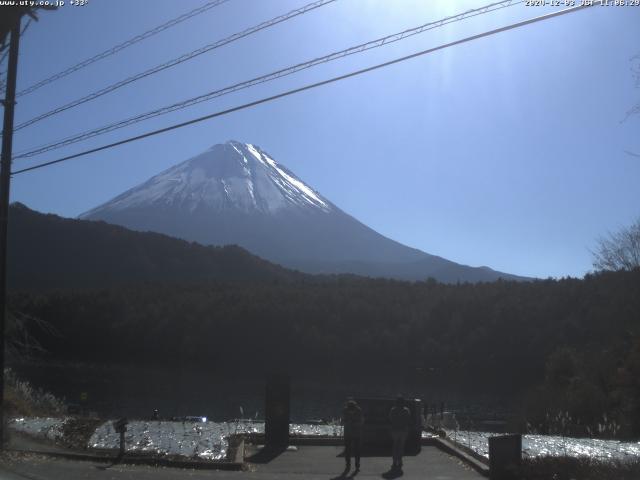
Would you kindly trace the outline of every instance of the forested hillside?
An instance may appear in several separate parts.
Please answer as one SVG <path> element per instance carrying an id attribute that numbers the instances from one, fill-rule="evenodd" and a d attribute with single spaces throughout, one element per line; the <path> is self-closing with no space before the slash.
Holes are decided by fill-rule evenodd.
<path id="1" fill-rule="evenodd" d="M 290 271 L 259 258 L 237 246 L 207 247 L 155 233 L 134 231 L 101 222 L 80 221 L 36 212 L 21 204 L 12 204 L 10 211 L 9 248 L 9 288 L 14 290 L 60 288 L 72 287 L 79 288 L 137 284 L 143 282 L 162 280 L 168 282 L 216 280 L 235 281 L 285 281 L 299 278 L 300 274 Z"/>
<path id="2" fill-rule="evenodd" d="M 323 281 L 267 282 L 247 284 L 209 283 L 180 286 L 163 284 L 92 290 L 13 294 L 10 308 L 46 320 L 58 330 L 58 335 L 39 335 L 51 358 L 95 362 L 181 363 L 216 366 L 257 373 L 276 368 L 305 372 L 337 370 L 359 372 L 412 372 L 428 382 L 462 383 L 487 392 L 531 391 L 539 406 L 572 411 L 582 421 L 595 422 L 604 412 L 634 422 L 634 430 L 640 433 L 638 413 L 640 395 L 640 271 L 604 273 L 578 279 L 450 285 L 428 282 L 413 283 L 345 277 L 325 277 Z"/>

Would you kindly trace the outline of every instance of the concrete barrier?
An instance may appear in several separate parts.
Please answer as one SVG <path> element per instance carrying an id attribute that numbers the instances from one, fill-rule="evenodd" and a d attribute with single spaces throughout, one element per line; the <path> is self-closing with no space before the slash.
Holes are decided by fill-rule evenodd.
<path id="1" fill-rule="evenodd" d="M 489 454 L 490 480 L 518 480 L 517 472 L 521 465 L 522 455 L 522 436 L 518 434 L 489 437 Z"/>

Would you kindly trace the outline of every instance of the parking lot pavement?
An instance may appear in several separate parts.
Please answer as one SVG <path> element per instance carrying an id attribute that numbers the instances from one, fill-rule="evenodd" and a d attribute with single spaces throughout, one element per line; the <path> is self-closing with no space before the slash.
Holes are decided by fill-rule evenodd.
<path id="1" fill-rule="evenodd" d="M 115 480 L 188 479 L 192 480 L 205 479 L 261 479 L 265 480 L 280 479 L 333 479 L 348 478 L 341 475 L 345 464 L 341 447 L 313 446 L 303 446 L 268 456 L 263 452 L 248 458 L 248 471 L 199 470 L 127 465 L 110 465 L 87 461 L 75 461 L 51 458 L 43 455 L 33 455 L 23 454 L 4 457 L 0 468 L 0 480 L 73 480 L 80 479 Z M 433 447 L 423 447 L 421 454 L 405 457 L 402 475 L 388 471 L 392 460 L 385 456 L 363 456 L 360 473 L 353 477 L 353 469 L 349 474 L 351 478 L 401 478 L 405 480 L 428 478 L 442 480 L 475 480 L 485 478 L 457 459 Z"/>

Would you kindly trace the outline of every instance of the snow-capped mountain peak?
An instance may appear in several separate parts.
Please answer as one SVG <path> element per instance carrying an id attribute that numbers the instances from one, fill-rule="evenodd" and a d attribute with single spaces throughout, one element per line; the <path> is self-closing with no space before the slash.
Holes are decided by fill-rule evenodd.
<path id="1" fill-rule="evenodd" d="M 458 264 L 403 245 L 378 233 L 341 210 L 254 144 L 230 141 L 213 146 L 200 154 L 170 168 L 100 206 L 81 215 L 82 219 L 103 221 L 140 231 L 153 231 L 205 245 L 239 245 L 259 256 L 286 266 L 313 273 L 351 273 L 417 280 L 433 277 L 443 281 L 478 281 L 506 277 L 502 273 Z"/>
<path id="2" fill-rule="evenodd" d="M 329 213 L 333 208 L 331 203 L 255 145 L 232 141 L 215 145 L 203 153 L 170 168 L 106 203 L 80 216 L 90 217 L 97 213 L 107 211 L 117 211 L 155 206 L 169 207 L 192 212 L 196 210 L 237 210 L 248 213 L 254 211 L 265 213 L 274 213 L 284 209 L 310 209 Z"/>

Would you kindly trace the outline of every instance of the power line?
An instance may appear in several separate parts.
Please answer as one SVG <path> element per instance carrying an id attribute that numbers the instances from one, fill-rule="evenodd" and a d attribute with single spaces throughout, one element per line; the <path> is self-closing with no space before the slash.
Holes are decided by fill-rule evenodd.
<path id="1" fill-rule="evenodd" d="M 20 36 L 23 36 L 30 25 L 32 21 L 32 19 L 28 19 L 27 23 L 25 25 L 20 33 Z"/>
<path id="2" fill-rule="evenodd" d="M 92 93 L 26 121 L 16 126 L 15 131 L 25 128 L 42 120 L 80 105 L 98 98 L 134 82 L 192 59 L 198 56 L 273 26 L 328 4 L 335 2 L 337 0 L 316 0 L 316 1 L 294 10 L 222 39 L 168 61 L 164 63 L 110 85 Z"/>
<path id="3" fill-rule="evenodd" d="M 191 18 L 229 1 L 230 0 L 215 0 L 209 2 L 202 6 L 181 15 L 147 31 L 93 56 L 36 83 L 18 92 L 17 97 L 23 96 L 33 92 L 44 86 L 56 81 L 92 64 L 117 53 L 131 46 L 187 20 Z"/>
<path id="4" fill-rule="evenodd" d="M 27 158 L 60 148 L 146 120 L 219 97 L 263 83 L 287 76 L 312 67 L 385 45 L 396 42 L 414 35 L 455 22 L 522 3 L 525 0 L 506 0 L 491 4 L 409 29 L 320 57 L 289 67 L 192 98 L 141 114 L 110 124 L 53 142 L 16 155 L 13 159 Z"/>
<path id="5" fill-rule="evenodd" d="M 13 159 L 30 157 L 56 149 L 103 134 L 161 115 L 197 104 L 247 88 L 293 74 L 316 65 L 339 59 L 350 55 L 395 42 L 403 39 L 450 23 L 518 4 L 525 1 L 504 0 L 426 24 L 384 37 L 299 64 L 278 71 L 195 97 L 111 124 L 88 131 L 51 143 L 39 147 L 31 151 L 18 153 Z"/>
<path id="6" fill-rule="evenodd" d="M 285 97 L 343 80 L 399 63 L 457 45 L 473 41 L 485 37 L 531 24 L 594 6 L 599 4 L 595 2 L 591 4 L 585 4 L 561 10 L 515 23 L 431 48 L 379 64 L 325 80 L 287 91 L 268 97 L 186 121 L 139 135 L 50 161 L 39 164 L 12 172 L 13 175 L 35 170 L 77 158 L 149 137 L 154 136 L 187 126 L 273 101 Z"/>

